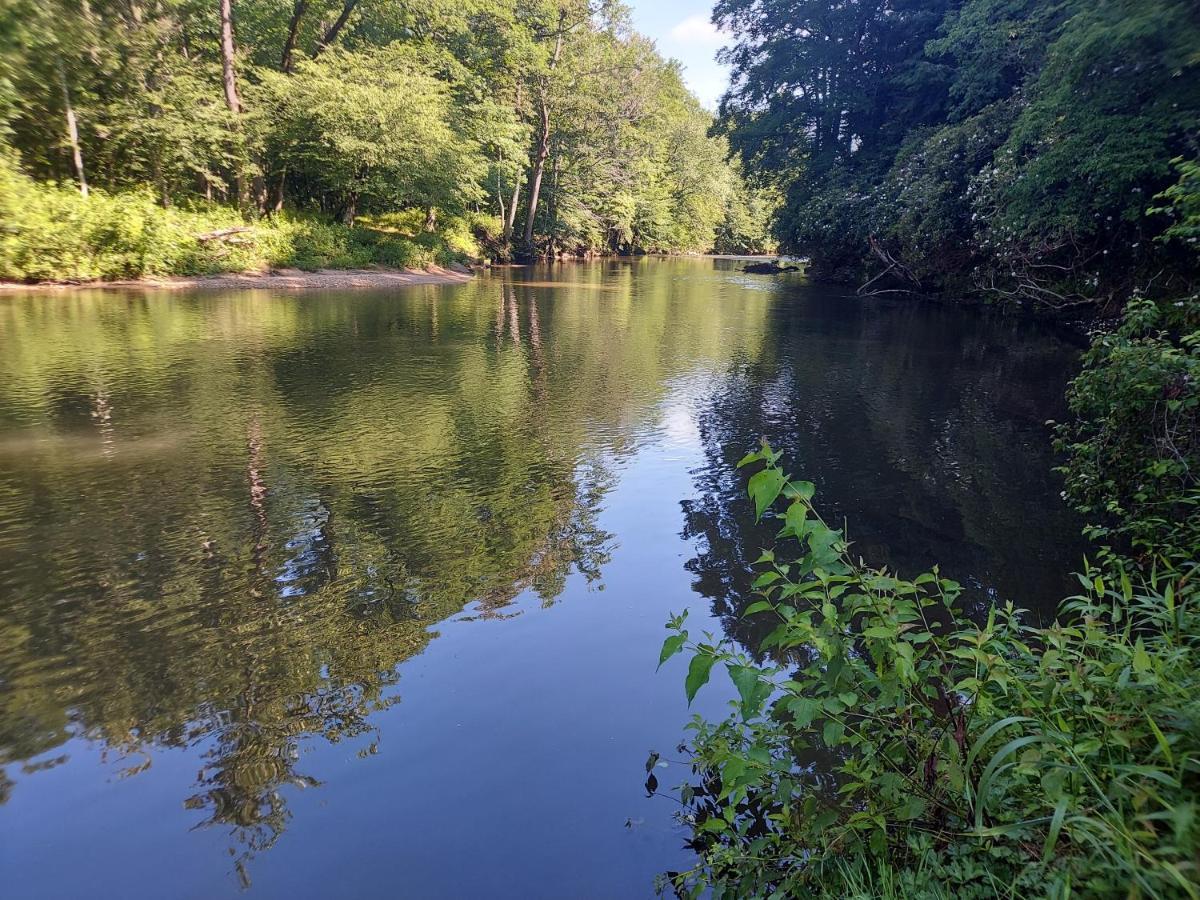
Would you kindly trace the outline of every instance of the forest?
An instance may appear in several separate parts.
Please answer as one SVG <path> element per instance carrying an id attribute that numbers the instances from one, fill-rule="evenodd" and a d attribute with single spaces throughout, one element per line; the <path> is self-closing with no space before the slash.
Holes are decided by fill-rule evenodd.
<path id="1" fill-rule="evenodd" d="M 753 189 L 729 157 L 726 139 L 709 134 L 712 118 L 685 86 L 678 65 L 661 58 L 650 41 L 631 30 L 628 10 L 617 2 L 564 2 L 356 0 L 122 0 L 6 1 L 0 9 L 0 278 L 14 280 L 89 279 L 291 266 L 419 265 L 475 257 L 502 259 L 609 253 L 759 251 L 768 248 L 769 194 Z"/>
<path id="2" fill-rule="evenodd" d="M 713 20 L 733 36 L 724 54 L 734 73 L 721 109 L 720 127 L 750 172 L 775 186 L 784 198 L 776 229 L 784 249 L 811 257 L 814 274 L 858 281 L 870 290 L 982 295 L 1045 310 L 1100 309 L 1112 314 L 1134 293 L 1183 296 L 1193 291 L 1197 278 L 1195 217 L 1200 201 L 1200 17 L 1192 0 L 889 0 L 872 2 L 719 0 Z"/>

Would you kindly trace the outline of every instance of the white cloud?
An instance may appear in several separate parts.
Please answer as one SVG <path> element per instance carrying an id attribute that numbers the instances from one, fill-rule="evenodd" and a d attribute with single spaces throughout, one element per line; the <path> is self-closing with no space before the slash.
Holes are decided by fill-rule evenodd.
<path id="1" fill-rule="evenodd" d="M 699 44 L 716 46 L 722 44 L 727 36 L 722 32 L 705 16 L 700 13 L 689 17 L 676 24 L 669 32 L 670 37 L 676 42 L 688 44 Z"/>

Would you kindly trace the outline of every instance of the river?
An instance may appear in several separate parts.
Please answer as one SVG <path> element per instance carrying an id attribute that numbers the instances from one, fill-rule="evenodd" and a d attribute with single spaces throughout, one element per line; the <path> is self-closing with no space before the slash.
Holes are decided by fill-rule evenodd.
<path id="1" fill-rule="evenodd" d="M 1052 330 L 1012 318 L 896 300 L 863 300 L 789 276 L 746 275 L 731 259 L 637 260 L 494 271 L 462 286 L 421 286 L 383 292 L 87 292 L 0 295 L 0 877 L 7 897 L 395 896 L 632 897 L 652 895 L 655 873 L 689 864 L 669 801 L 643 795 L 644 760 L 652 748 L 671 758 L 691 712 L 720 715 L 732 690 L 717 678 L 687 709 L 681 656 L 654 673 L 667 614 L 690 608 L 690 625 L 749 639 L 738 620 L 764 533 L 751 523 L 736 460 L 766 434 L 798 477 L 814 480 L 826 519 L 846 521 L 858 554 L 910 574 L 934 562 L 966 585 L 975 608 L 1009 598 L 1043 619 L 1066 591 L 1081 549 L 1078 523 L 1061 502 L 1045 420 L 1064 415 L 1062 393 L 1079 351 Z M 666 787 L 684 779 L 669 766 L 657 774 Z"/>

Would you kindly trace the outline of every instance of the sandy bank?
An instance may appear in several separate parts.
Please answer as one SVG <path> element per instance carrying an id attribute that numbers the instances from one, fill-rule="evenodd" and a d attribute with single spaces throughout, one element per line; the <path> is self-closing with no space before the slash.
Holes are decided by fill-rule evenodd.
<path id="1" fill-rule="evenodd" d="M 34 284 L 0 282 L 0 291 L 52 291 L 86 289 L 134 289 L 159 290 L 226 289 L 305 290 L 309 289 L 338 290 L 358 288 L 375 289 L 425 284 L 457 284 L 470 281 L 474 275 L 465 268 L 444 269 L 436 265 L 423 269 L 398 270 L 378 268 L 354 270 L 321 270 L 310 272 L 293 269 L 278 270 L 262 273 L 230 273 L 222 275 L 75 283 L 54 282 Z"/>

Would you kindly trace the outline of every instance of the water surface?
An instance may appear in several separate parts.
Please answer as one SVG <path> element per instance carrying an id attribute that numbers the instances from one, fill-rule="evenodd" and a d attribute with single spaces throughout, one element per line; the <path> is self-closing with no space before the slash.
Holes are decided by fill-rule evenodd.
<path id="1" fill-rule="evenodd" d="M 348 293 L 81 293 L 0 296 L 0 875 L 8 896 L 216 897 L 225 895 L 648 896 L 656 872 L 688 864 L 669 803 L 644 799 L 639 778 L 648 749 L 673 749 L 687 719 L 680 659 L 653 673 L 667 613 L 689 607 L 694 620 L 735 634 L 763 533 L 751 525 L 734 462 L 764 434 L 783 450 L 792 472 L 817 482 L 821 508 L 847 523 L 859 554 L 909 573 L 934 562 L 969 586 L 975 606 L 1010 598 L 1039 616 L 1052 609 L 1079 550 L 1076 521 L 1062 508 L 1044 421 L 1057 415 L 1076 351 L 1053 333 L 1014 320 L 905 303 L 860 301 L 795 279 L 745 275 L 727 260 L 647 260 L 495 272 L 466 285 Z M 718 715 L 730 691 L 719 683 L 698 698 L 696 710 Z"/>

